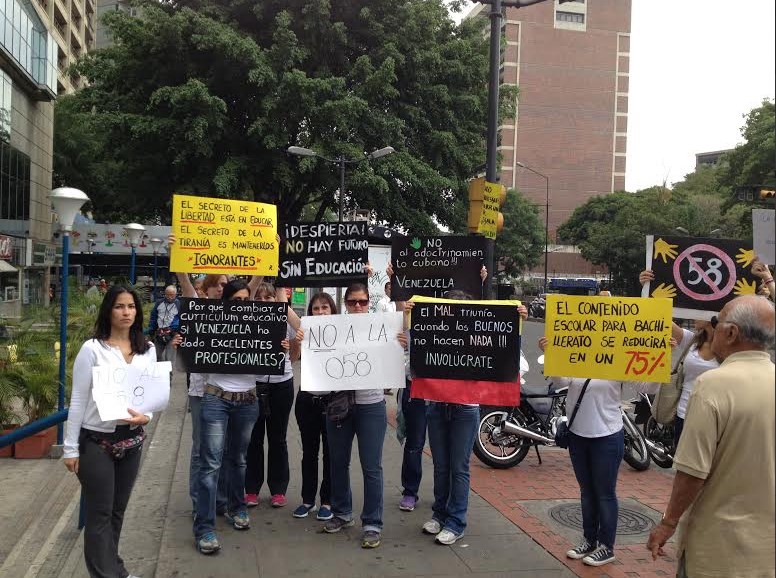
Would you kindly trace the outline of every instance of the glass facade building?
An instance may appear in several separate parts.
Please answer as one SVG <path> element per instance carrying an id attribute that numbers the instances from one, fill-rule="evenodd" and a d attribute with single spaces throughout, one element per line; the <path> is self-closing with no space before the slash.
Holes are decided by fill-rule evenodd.
<path id="1" fill-rule="evenodd" d="M 9 0 L 0 0 L 0 44 L 6 54 L 14 60 L 19 68 L 23 71 L 38 85 L 47 87 L 56 95 L 57 85 L 56 67 L 57 47 L 52 36 L 46 29 L 32 6 L 27 1 Z"/>

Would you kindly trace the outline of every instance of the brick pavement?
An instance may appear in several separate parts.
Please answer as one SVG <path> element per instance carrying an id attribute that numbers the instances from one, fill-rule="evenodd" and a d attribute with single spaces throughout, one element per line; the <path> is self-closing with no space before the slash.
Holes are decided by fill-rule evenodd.
<path id="1" fill-rule="evenodd" d="M 569 499 L 579 501 L 579 490 L 567 451 L 558 449 L 541 448 L 542 464 L 540 465 L 533 448 L 521 464 L 510 469 L 499 470 L 488 467 L 472 455 L 471 468 L 471 489 L 503 514 L 509 520 L 578 576 L 585 578 L 645 578 L 672 577 L 676 575 L 675 547 L 670 542 L 665 549 L 667 555 L 653 562 L 644 544 L 616 545 L 616 561 L 600 568 L 589 567 L 578 561 L 568 559 L 565 555 L 570 546 L 569 540 L 556 532 L 519 502 Z M 637 472 L 623 462 L 618 475 L 617 495 L 620 500 L 630 498 L 658 512 L 664 511 L 670 497 L 674 471 L 659 468 L 653 464 L 645 472 Z M 395 414 L 388 417 L 395 426 Z"/>

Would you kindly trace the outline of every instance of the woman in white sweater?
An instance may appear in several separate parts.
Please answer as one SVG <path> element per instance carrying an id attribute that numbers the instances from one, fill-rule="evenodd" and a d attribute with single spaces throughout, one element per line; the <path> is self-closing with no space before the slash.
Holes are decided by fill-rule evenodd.
<path id="1" fill-rule="evenodd" d="M 134 578 L 126 569 L 118 551 L 118 547 L 124 514 L 138 471 L 144 437 L 143 427 L 151 418 L 151 414 L 142 414 L 128 408 L 129 419 L 105 422 L 101 420 L 93 397 L 92 368 L 99 366 L 137 367 L 142 368 L 156 361 L 155 349 L 143 335 L 141 303 L 136 293 L 122 286 L 113 285 L 102 300 L 95 327 L 94 338 L 84 343 L 76 358 L 73 369 L 72 390 L 64 443 L 64 462 L 69 471 L 76 473 L 82 486 L 85 515 L 84 550 L 86 565 L 91 578 Z"/>

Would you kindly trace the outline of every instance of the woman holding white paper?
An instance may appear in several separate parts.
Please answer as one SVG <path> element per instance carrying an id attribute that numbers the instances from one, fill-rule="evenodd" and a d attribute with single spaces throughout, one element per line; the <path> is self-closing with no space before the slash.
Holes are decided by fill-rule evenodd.
<path id="1" fill-rule="evenodd" d="M 84 343 L 74 363 L 71 398 L 64 442 L 64 463 L 69 471 L 76 473 L 82 486 L 85 515 L 84 552 L 87 569 L 91 578 L 134 578 L 126 569 L 118 551 L 118 547 L 124 514 L 138 471 L 144 434 L 143 427 L 151 418 L 151 414 L 144 415 L 128 408 L 128 419 L 116 421 L 102 421 L 92 394 L 93 387 L 92 368 L 100 366 L 143 368 L 156 361 L 155 349 L 143 334 L 141 301 L 136 293 L 122 286 L 114 285 L 106 293 L 99 310 L 93 338 Z"/>

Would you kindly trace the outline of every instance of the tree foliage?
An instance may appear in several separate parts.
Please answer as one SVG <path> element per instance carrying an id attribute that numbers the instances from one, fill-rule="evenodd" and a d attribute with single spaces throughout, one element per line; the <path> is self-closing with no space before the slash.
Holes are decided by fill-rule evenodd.
<path id="1" fill-rule="evenodd" d="M 146 2 L 138 19 L 117 11 L 104 17 L 116 44 L 87 55 L 75 67 L 90 83 L 77 94 L 61 98 L 57 106 L 55 173 L 58 183 L 83 188 L 91 195 L 95 217 L 105 220 L 135 218 L 167 222 L 173 192 L 277 203 L 281 219 L 292 220 L 304 213 L 319 219 L 338 205 L 339 167 L 316 158 L 289 157 L 284 150 L 292 144 L 310 148 L 329 158 L 363 159 L 366 152 L 391 145 L 397 152 L 384 158 L 347 167 L 345 209 L 368 208 L 376 220 L 417 233 L 436 233 L 438 222 L 460 231 L 464 224 L 466 180 L 484 160 L 488 42 L 476 22 L 453 23 L 442 0 L 374 0 L 366 4 L 325 0 L 263 1 L 180 0 L 167 3 Z M 515 92 L 504 93 L 506 116 Z"/>
<path id="2" fill-rule="evenodd" d="M 519 192 L 513 189 L 508 189 L 505 204 L 500 208 L 504 216 L 504 227 L 497 237 L 495 245 L 495 257 L 499 267 L 501 275 L 508 278 L 516 276 L 539 263 L 544 249 L 544 226 L 539 217 L 539 210 L 537 206 L 529 201 Z"/>

